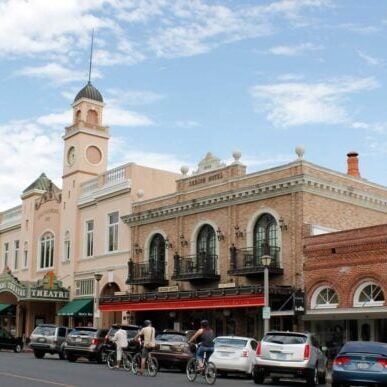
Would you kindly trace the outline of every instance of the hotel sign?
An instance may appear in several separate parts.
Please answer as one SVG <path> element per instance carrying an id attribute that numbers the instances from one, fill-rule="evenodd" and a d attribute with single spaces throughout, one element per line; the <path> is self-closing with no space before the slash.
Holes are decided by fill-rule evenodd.
<path id="1" fill-rule="evenodd" d="M 207 177 L 199 177 L 188 181 L 188 185 L 190 186 L 194 186 L 207 183 L 207 182 L 211 182 L 223 179 L 223 175 L 220 171 L 219 173 L 214 174 Z"/>

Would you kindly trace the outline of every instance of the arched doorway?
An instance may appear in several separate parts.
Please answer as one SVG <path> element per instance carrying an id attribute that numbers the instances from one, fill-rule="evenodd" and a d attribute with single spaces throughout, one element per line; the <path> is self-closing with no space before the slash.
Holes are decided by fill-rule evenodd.
<path id="1" fill-rule="evenodd" d="M 103 312 L 102 315 L 102 327 L 104 328 L 108 328 L 112 326 L 110 325 L 117 324 L 121 324 L 122 322 L 122 312 Z M 114 282 L 105 285 L 102 289 L 100 295 L 101 297 L 108 296 L 112 296 L 116 293 L 114 292 L 119 292 L 120 290 L 119 286 Z"/>

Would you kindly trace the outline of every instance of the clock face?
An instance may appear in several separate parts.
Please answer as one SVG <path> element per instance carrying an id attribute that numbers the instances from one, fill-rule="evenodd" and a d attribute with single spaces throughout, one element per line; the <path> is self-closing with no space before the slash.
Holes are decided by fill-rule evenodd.
<path id="1" fill-rule="evenodd" d="M 68 151 L 67 156 L 67 161 L 70 167 L 71 166 L 74 164 L 76 156 L 75 155 L 75 149 L 72 145 Z"/>

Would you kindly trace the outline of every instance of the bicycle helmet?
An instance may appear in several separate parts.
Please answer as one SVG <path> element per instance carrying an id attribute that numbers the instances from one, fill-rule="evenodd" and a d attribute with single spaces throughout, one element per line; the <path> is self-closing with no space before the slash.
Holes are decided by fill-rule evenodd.
<path id="1" fill-rule="evenodd" d="M 201 327 L 206 328 L 210 325 L 209 324 L 208 320 L 203 320 L 200 322 L 201 326 Z"/>
<path id="2" fill-rule="evenodd" d="M 144 322 L 144 326 L 146 326 L 146 327 L 151 325 L 151 321 L 149 320 L 145 320 Z"/>

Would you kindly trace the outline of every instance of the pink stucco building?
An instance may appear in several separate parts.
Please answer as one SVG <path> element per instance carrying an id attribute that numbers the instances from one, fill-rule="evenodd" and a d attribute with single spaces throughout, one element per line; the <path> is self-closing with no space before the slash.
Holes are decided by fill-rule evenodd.
<path id="1" fill-rule="evenodd" d="M 131 163 L 107 170 L 109 143 L 109 128 L 103 125 L 103 99 L 99 91 L 89 82 L 76 96 L 73 103 L 73 121 L 65 130 L 63 138 L 63 157 L 62 188 L 57 188 L 44 173 L 21 193 L 21 205 L 0 213 L 0 310 L 0 325 L 13 329 L 19 334 L 28 335 L 39 322 L 73 324 L 83 323 L 88 319 L 93 320 L 93 299 L 96 289 L 95 273 L 103 275 L 98 285 L 101 294 L 112 294 L 126 289 L 127 264 L 130 247 L 130 232 L 128 227 L 122 223 L 121 217 L 131 213 L 132 202 L 139 198 L 148 199 L 175 191 L 176 174 Z M 105 315 L 106 325 L 114 320 L 121 321 L 121 313 Z M 69 301 L 78 299 L 82 301 L 70 305 Z"/>

